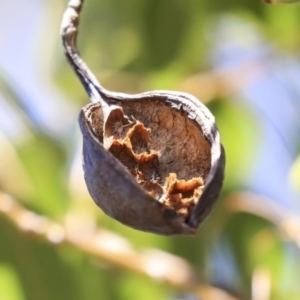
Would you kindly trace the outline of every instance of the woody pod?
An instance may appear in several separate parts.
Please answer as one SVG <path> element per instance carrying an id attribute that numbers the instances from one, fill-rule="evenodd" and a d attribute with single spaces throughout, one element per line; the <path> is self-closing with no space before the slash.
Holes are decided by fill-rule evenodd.
<path id="1" fill-rule="evenodd" d="M 81 109 L 79 122 L 83 137 L 83 165 L 85 181 L 89 192 L 96 204 L 108 215 L 122 223 L 139 230 L 165 235 L 173 235 L 177 234 L 194 235 L 211 211 L 218 198 L 223 182 L 225 163 L 225 155 L 213 115 L 197 98 L 185 93 L 166 91 L 154 91 L 133 95 L 111 92 L 101 86 L 79 55 L 76 46 L 79 18 L 83 0 L 71 0 L 64 15 L 61 30 L 64 50 L 67 58 L 82 83 L 92 102 Z"/>

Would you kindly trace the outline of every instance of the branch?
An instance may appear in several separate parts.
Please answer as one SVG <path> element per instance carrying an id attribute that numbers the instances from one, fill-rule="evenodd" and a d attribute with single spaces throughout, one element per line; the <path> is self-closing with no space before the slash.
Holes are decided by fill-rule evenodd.
<path id="1" fill-rule="evenodd" d="M 135 250 L 127 240 L 109 231 L 102 229 L 84 229 L 80 223 L 80 229 L 86 233 L 78 235 L 78 223 L 72 226 L 69 224 L 63 225 L 52 221 L 44 216 L 39 215 L 25 208 L 14 200 L 11 196 L 0 191 L 0 213 L 12 222 L 17 229 L 24 234 L 33 239 L 40 239 L 52 246 L 68 244 L 74 247 L 82 252 L 86 255 L 107 263 L 115 267 L 138 273 L 153 280 L 162 282 L 172 287 L 189 293 L 193 293 L 202 299 L 209 300 L 221 299 L 228 300 L 239 300 L 225 291 L 209 285 L 200 283 L 197 279 L 195 271 L 189 263 L 180 257 L 158 250 L 146 250 L 140 253 Z"/>
<path id="2" fill-rule="evenodd" d="M 227 197 L 229 210 L 233 212 L 244 212 L 256 215 L 269 221 L 275 225 L 290 241 L 296 244 L 300 250 L 300 217 L 277 204 L 273 201 L 267 198 L 251 193 L 242 192 L 240 193 L 234 193 Z"/>

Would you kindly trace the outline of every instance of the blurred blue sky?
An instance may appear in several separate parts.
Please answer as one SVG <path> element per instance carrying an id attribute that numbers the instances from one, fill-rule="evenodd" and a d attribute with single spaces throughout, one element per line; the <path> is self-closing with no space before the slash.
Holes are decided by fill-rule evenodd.
<path id="1" fill-rule="evenodd" d="M 51 82 L 49 70 L 46 69 L 49 63 L 51 55 L 47 47 L 53 50 L 53 44 L 57 42 L 52 37 L 58 35 L 58 29 L 59 25 L 54 23 L 53 27 L 49 26 L 49 12 L 51 12 L 48 1 L 36 0 L 25 1 L 19 0 L 0 0 L 0 70 L 4 78 L 19 95 L 20 104 L 35 122 L 38 128 L 53 136 L 59 136 L 65 132 L 68 123 L 72 122 L 77 113 L 69 102 L 63 100 L 63 97 Z M 17 137 L 20 132 L 22 125 L 17 121 L 18 117 L 14 113 L 14 107 L 3 99 L 0 93 L 0 101 L 2 109 L 0 111 L 0 123 L 2 128 L 6 128 L 6 132 L 13 136 Z"/>

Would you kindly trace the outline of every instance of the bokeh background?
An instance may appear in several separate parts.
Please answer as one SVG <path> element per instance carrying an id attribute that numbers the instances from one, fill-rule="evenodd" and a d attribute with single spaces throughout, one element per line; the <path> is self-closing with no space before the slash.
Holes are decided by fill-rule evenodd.
<path id="1" fill-rule="evenodd" d="M 61 19 L 67 0 L 1 0 L 0 5 L 0 300 L 91 300 L 105 299 L 180 300 L 209 299 L 294 300 L 300 299 L 300 118 L 300 5 L 269 6 L 257 0 L 246 1 L 238 0 L 86 0 L 82 14 L 78 44 L 82 55 L 102 84 L 110 90 L 134 93 L 155 89 L 179 90 L 193 94 L 206 104 L 215 115 L 227 156 L 226 179 L 220 200 L 196 237 L 164 237 L 136 231 L 120 224 L 104 215 L 94 204 L 86 190 L 81 169 L 81 139 L 77 122 L 78 112 L 89 100 L 63 55 L 59 33 Z"/>

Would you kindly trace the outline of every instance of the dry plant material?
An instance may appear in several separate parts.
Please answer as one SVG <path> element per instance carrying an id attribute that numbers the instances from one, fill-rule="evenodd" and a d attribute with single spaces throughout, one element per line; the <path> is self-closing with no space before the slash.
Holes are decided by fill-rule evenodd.
<path id="1" fill-rule="evenodd" d="M 176 234 L 195 234 L 197 229 L 210 212 L 218 197 L 222 185 L 225 163 L 225 156 L 214 118 L 206 107 L 193 96 L 182 93 L 166 91 L 155 91 L 134 95 L 110 92 L 102 87 L 80 57 L 76 48 L 76 39 L 79 14 L 83 0 L 71 0 L 64 16 L 62 26 L 62 36 L 65 54 L 88 93 L 92 102 L 83 108 L 79 118 L 79 122 L 83 135 L 83 149 L 85 180 L 89 191 L 96 204 L 107 214 L 121 222 L 136 229 L 167 235 Z"/>
<path id="2" fill-rule="evenodd" d="M 124 104 L 123 107 L 128 112 L 126 116 L 122 108 L 115 108 L 111 110 L 105 123 L 101 119 L 99 124 L 89 123 L 96 136 L 99 131 L 98 126 L 103 126 L 103 132 L 97 136 L 98 140 L 103 142 L 104 148 L 112 154 L 117 160 L 123 164 L 141 186 L 156 200 L 170 208 L 174 209 L 179 215 L 187 219 L 189 215 L 201 196 L 204 185 L 203 178 L 210 168 L 210 148 L 197 127 L 191 122 L 187 122 L 186 118 L 179 112 L 172 111 L 167 107 L 163 107 L 160 103 L 152 102 L 147 105 L 147 115 L 145 116 L 142 105 L 135 103 L 134 110 Z M 156 133 L 152 135 L 152 129 Z M 202 145 L 202 151 L 198 145 Z"/>

